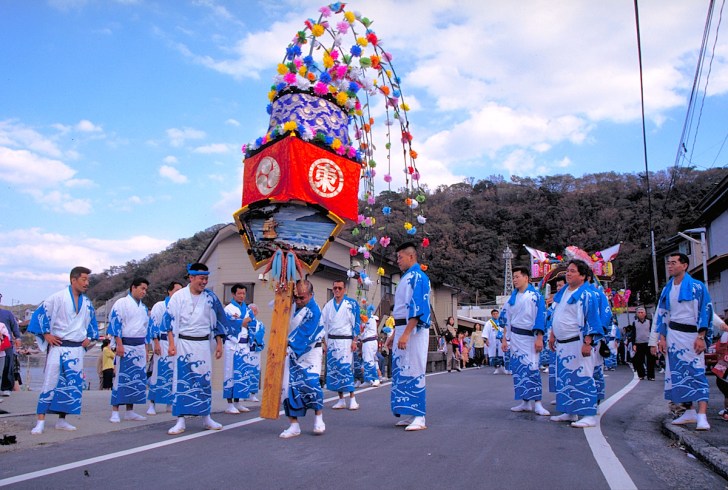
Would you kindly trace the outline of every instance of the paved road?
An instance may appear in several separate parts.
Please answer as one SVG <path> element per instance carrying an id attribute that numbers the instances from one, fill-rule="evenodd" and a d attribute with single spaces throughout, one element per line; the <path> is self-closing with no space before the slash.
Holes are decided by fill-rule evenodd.
<path id="1" fill-rule="evenodd" d="M 428 376 L 428 431 L 409 433 L 393 426 L 394 420 L 389 411 L 389 387 L 370 389 L 357 395 L 362 409 L 356 412 L 325 410 L 326 435 L 312 436 L 313 416 L 303 419 L 301 437 L 283 441 L 276 436 L 287 425 L 283 417 L 276 421 L 258 419 L 256 411 L 238 416 L 219 414 L 214 417 L 226 427 L 220 432 L 201 431 L 199 419 L 188 421 L 188 431 L 180 437 L 166 436 L 169 421 L 54 443 L 47 446 L 4 453 L 0 462 L 0 483 L 10 483 L 9 478 L 39 472 L 36 477 L 14 483 L 17 488 L 123 488 L 135 485 L 165 488 L 218 488 L 224 486 L 263 488 L 374 488 L 384 486 L 398 488 L 483 488 L 487 486 L 524 489 L 589 489 L 626 488 L 631 484 L 640 489 L 699 488 L 714 489 L 728 488 L 727 481 L 715 475 L 659 433 L 658 420 L 666 411 L 659 382 L 641 382 L 609 408 L 601 421 L 601 429 L 588 429 L 597 441 L 590 445 L 584 431 L 531 414 L 509 412 L 513 404 L 511 376 L 493 376 L 491 368 Z M 607 378 L 608 398 L 633 381 L 632 370 L 622 367 Z M 553 395 L 547 395 L 545 405 L 549 408 Z M 606 444 L 598 444 L 602 433 Z M 61 472 L 59 465 L 71 465 Z M 595 456 L 593 444 L 600 447 Z"/>

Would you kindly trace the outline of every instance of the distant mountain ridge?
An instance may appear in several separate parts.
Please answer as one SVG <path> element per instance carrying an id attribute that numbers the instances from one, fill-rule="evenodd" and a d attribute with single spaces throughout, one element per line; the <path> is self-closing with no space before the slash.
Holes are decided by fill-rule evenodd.
<path id="1" fill-rule="evenodd" d="M 463 290 L 460 300 L 468 303 L 478 297 L 492 299 L 503 292 L 504 275 L 502 254 L 507 244 L 514 251 L 513 265 L 529 264 L 529 257 L 522 244 L 549 252 L 562 253 L 565 246 L 574 245 L 592 253 L 622 241 L 622 250 L 614 263 L 616 274 L 612 287 L 619 289 L 625 286 L 633 291 L 630 304 L 649 303 L 655 301 L 651 267 L 647 199 L 643 174 L 619 174 L 610 172 L 577 177 L 562 175 L 529 178 L 492 176 L 482 180 L 468 179 L 462 183 L 425 189 L 426 200 L 418 210 L 407 207 L 403 194 L 387 190 L 378 196 L 372 212 L 377 221 L 375 229 L 377 236 L 389 235 L 392 244 L 381 252 L 393 260 L 396 245 L 413 239 L 420 244 L 425 235 L 431 243 L 427 248 L 420 246 L 420 261 L 429 267 L 427 273 L 435 284 L 447 283 Z M 149 307 L 166 296 L 166 285 L 173 280 L 182 281 L 187 263 L 197 260 L 215 234 L 225 224 L 217 224 L 188 238 L 180 239 L 165 250 L 91 276 L 89 295 L 97 306 L 127 288 L 134 276 L 143 276 L 152 282 L 145 302 Z M 682 167 L 649 174 L 652 190 L 653 216 L 657 246 L 683 229 L 693 227 L 698 216 L 697 204 L 728 172 L 726 168 L 704 170 Z M 366 233 L 351 234 L 356 225 L 348 222 L 340 237 L 359 245 Z M 418 232 L 414 238 L 401 225 L 407 221 L 416 224 Z M 418 224 L 417 217 L 421 213 L 426 219 L 426 225 Z M 384 216 L 381 209 L 386 206 L 392 209 L 389 215 Z"/>
<path id="2" fill-rule="evenodd" d="M 166 296 L 166 289 L 168 284 L 173 281 L 179 281 L 186 284 L 183 278 L 186 274 L 186 265 L 198 259 L 217 231 L 227 224 L 216 224 L 188 238 L 179 239 L 164 250 L 150 255 L 140 261 L 131 261 L 122 266 L 114 266 L 100 273 L 90 275 L 90 286 L 87 293 L 97 307 L 113 297 L 117 293 L 126 289 L 135 277 L 144 277 L 150 281 L 150 286 L 144 302 L 149 308 Z"/>

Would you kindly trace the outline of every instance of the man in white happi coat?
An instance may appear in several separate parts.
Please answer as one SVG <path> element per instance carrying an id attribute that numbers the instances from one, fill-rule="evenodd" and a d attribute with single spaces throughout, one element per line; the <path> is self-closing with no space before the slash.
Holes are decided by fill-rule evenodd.
<path id="1" fill-rule="evenodd" d="M 38 337 L 38 346 L 47 352 L 44 378 L 37 407 L 37 423 L 30 433 L 34 435 L 42 434 L 45 427 L 45 418 L 47 413 L 57 413 L 59 418 L 55 426 L 57 430 L 73 431 L 77 429 L 65 420 L 66 414 L 80 414 L 83 385 L 83 361 L 85 349 L 91 341 L 98 339 L 98 328 L 94 308 L 88 297 L 84 293 L 88 290 L 90 269 L 83 267 L 74 267 L 70 274 L 70 286 L 52 295 L 43 302 L 34 313 L 27 330 Z"/>
<path id="2" fill-rule="evenodd" d="M 261 374 L 260 363 L 261 353 L 265 345 L 265 325 L 258 318 L 258 306 L 254 303 L 250 303 L 248 308 L 252 314 L 252 320 L 248 325 L 248 335 L 251 340 L 250 345 L 250 355 L 249 353 L 250 362 L 253 367 L 253 377 L 249 396 L 246 401 L 255 402 L 261 401 L 256 396 L 260 389 L 260 378 Z"/>
<path id="3" fill-rule="evenodd" d="M 712 338 L 713 324 L 713 308 L 707 286 L 687 273 L 689 259 L 684 253 L 670 254 L 667 260 L 668 273 L 670 277 L 660 296 L 656 313 L 656 330 L 659 335 L 658 348 L 666 357 L 665 379 L 665 399 L 671 402 L 684 404 L 687 409 L 681 416 L 671 422 L 676 425 L 696 424 L 696 430 L 709 430 L 710 426 L 707 419 L 707 409 L 709 394 L 709 387 L 705 372 L 705 353 Z M 698 406 L 697 410 L 693 407 L 695 402 Z"/>
<path id="4" fill-rule="evenodd" d="M 506 330 L 510 335 L 510 346 L 506 344 L 505 334 L 501 342 L 503 351 L 511 350 L 511 369 L 513 376 L 515 399 L 522 402 L 510 409 L 515 412 L 534 412 L 538 415 L 547 416 L 551 414 L 542 405 L 542 384 L 539 366 L 540 353 L 544 347 L 545 315 L 546 317 L 545 301 L 539 292 L 529 283 L 530 273 L 528 267 L 513 267 L 513 293 L 503 308 L 500 317 Z"/>
<path id="5" fill-rule="evenodd" d="M 210 335 L 214 335 L 216 340 L 215 357 L 220 360 L 223 350 L 223 338 L 228 334 L 239 333 L 241 321 L 229 320 L 220 301 L 214 293 L 206 288 L 209 272 L 206 264 L 196 263 L 188 266 L 189 284 L 178 292 L 171 298 L 167 307 L 169 352 L 169 356 L 177 356 L 175 364 L 173 414 L 177 419 L 177 423 L 167 433 L 171 435 L 180 434 L 186 430 L 185 416 L 203 416 L 203 427 L 210 430 L 220 430 L 223 426 L 211 418 L 212 391 L 211 387 L 212 367 Z"/>
<path id="6" fill-rule="evenodd" d="M 152 326 L 151 335 L 153 346 L 152 373 L 148 380 L 149 391 L 147 415 L 152 416 L 156 415 L 156 404 L 165 404 L 170 407 L 173 401 L 173 386 L 174 358 L 168 356 L 169 345 L 167 334 L 168 330 L 164 324 L 165 315 L 168 302 L 172 296 L 184 286 L 180 282 L 172 281 L 167 288 L 167 297 L 153 306 L 150 314 L 150 318 Z"/>
<path id="7" fill-rule="evenodd" d="M 502 341 L 504 338 L 503 328 L 499 325 L 499 319 L 500 311 L 494 308 L 491 312 L 491 318 L 486 322 L 483 335 L 486 340 L 487 350 L 490 363 L 495 368 L 493 374 L 507 374 L 504 364 L 504 352 L 502 349 Z"/>
<path id="8" fill-rule="evenodd" d="M 112 343 L 118 362 L 118 368 L 114 379 L 111 397 L 112 413 L 110 419 L 110 423 L 120 423 L 119 406 L 125 403 L 126 409 L 124 420 L 133 421 L 143 421 L 147 418 L 133 411 L 134 404 L 144 404 L 146 400 L 146 344 L 151 335 L 150 320 L 147 308 L 142 301 L 146 295 L 149 284 L 148 280 L 141 277 L 133 278 L 127 295 L 115 302 L 109 316 L 109 324 L 107 332 L 113 339 Z"/>
<path id="9" fill-rule="evenodd" d="M 346 409 L 346 402 L 344 398 L 344 392 L 348 392 L 350 400 L 349 410 L 357 410 L 359 406 L 355 398 L 354 361 L 353 354 L 357 349 L 356 340 L 360 332 L 360 315 L 358 302 L 346 295 L 346 286 L 343 280 L 335 280 L 332 286 L 333 298 L 326 303 L 321 312 L 321 318 L 326 334 L 325 340 L 326 348 L 326 379 L 327 389 L 338 392 L 339 400 L 333 405 L 332 409 Z"/>
<path id="10" fill-rule="evenodd" d="M 556 351 L 556 405 L 562 415 L 552 416 L 550 420 L 555 422 L 566 421 L 571 422 L 572 427 L 580 428 L 595 427 L 597 423 L 597 386 L 594 377 L 594 366 L 593 345 L 599 342 L 604 333 L 598 307 L 598 299 L 586 281 L 591 269 L 584 261 L 572 260 L 568 264 L 566 274 L 567 286 L 563 288 L 555 295 L 549 343 L 551 349 Z"/>
<path id="11" fill-rule="evenodd" d="M 225 312 L 229 318 L 242 320 L 242 326 L 239 334 L 226 336 L 224 347 L 224 368 L 223 397 L 229 402 L 225 412 L 231 414 L 237 414 L 251 411 L 239 401 L 250 396 L 254 372 L 254 367 L 250 359 L 249 332 L 248 326 L 252 320 L 249 309 L 245 302 L 247 291 L 247 286 L 237 283 L 230 288 L 234 298 L 225 308 Z"/>
<path id="12" fill-rule="evenodd" d="M 325 432 L 325 424 L 323 420 L 323 392 L 320 381 L 322 362 L 322 341 L 325 333 L 321 318 L 321 312 L 313 297 L 313 285 L 307 280 L 300 280 L 296 283 L 294 291 L 295 309 L 289 328 L 286 367 L 282 389 L 284 411 L 291 425 L 278 436 L 284 439 L 300 436 L 301 432 L 299 418 L 304 416 L 308 410 L 313 410 L 315 414 L 313 433 L 319 436 Z"/>
<path id="13" fill-rule="evenodd" d="M 390 402 L 392 413 L 397 417 L 405 416 L 394 425 L 405 426 L 405 431 L 417 431 L 426 429 L 426 379 L 425 375 L 429 340 L 429 333 L 431 314 L 430 297 L 430 281 L 418 263 L 416 246 L 411 242 L 405 242 L 397 248 L 397 263 L 402 273 L 400 281 L 396 288 L 393 315 L 395 323 L 395 332 L 387 341 L 387 346 L 392 353 L 392 384 Z"/>
<path id="14" fill-rule="evenodd" d="M 368 319 L 360 336 L 361 340 L 364 384 L 368 384 L 375 387 L 380 385 L 377 356 L 378 346 L 378 338 L 377 333 L 379 316 L 374 315 L 373 311 L 369 311 Z"/>

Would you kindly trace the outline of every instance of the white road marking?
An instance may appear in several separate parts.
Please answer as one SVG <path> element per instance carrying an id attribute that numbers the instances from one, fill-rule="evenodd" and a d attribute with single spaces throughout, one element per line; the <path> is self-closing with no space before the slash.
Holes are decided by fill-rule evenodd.
<path id="1" fill-rule="evenodd" d="M 10 477 L 0 480 L 0 487 L 39 478 L 61 472 L 111 460 L 187 441 L 198 438 L 212 435 L 216 433 L 241 427 L 266 420 L 260 417 L 257 417 L 247 420 L 226 425 L 219 431 L 209 430 L 181 436 L 166 440 L 99 456 L 78 461 L 45 469 Z M 391 382 L 384 382 L 378 387 L 369 387 L 357 390 L 357 394 L 376 389 L 391 384 Z M 338 395 L 324 400 L 324 404 L 338 399 Z M 279 416 L 284 414 L 284 411 L 280 411 Z"/>
<path id="2" fill-rule="evenodd" d="M 139 453 L 179 443 L 248 425 L 266 420 L 260 417 L 254 418 L 223 426 L 222 431 L 213 431 L 209 430 L 181 436 L 171 439 L 112 453 L 7 478 L 0 480 L 0 487 L 30 480 L 58 473 Z M 611 489 L 630 490 L 637 488 L 603 436 L 599 421 L 596 427 L 583 430 L 595 459 Z M 637 385 L 638 379 L 635 373 L 632 381 L 601 404 L 600 409 L 602 416 L 617 402 Z M 392 381 L 383 383 L 378 387 L 369 387 L 355 391 L 358 394 L 390 385 Z M 324 400 L 325 404 L 339 399 L 337 395 Z M 427 376 L 441 375 L 445 372 L 429 373 Z M 284 411 L 280 411 L 278 415 L 283 415 Z"/>
<path id="3" fill-rule="evenodd" d="M 616 393 L 600 404 L 600 414 L 596 427 L 583 429 L 592 453 L 610 488 L 614 490 L 636 490 L 637 488 L 630 476 L 615 454 L 601 431 L 601 419 L 608 410 L 635 387 L 640 382 L 635 372 L 633 378 L 629 383 Z"/>

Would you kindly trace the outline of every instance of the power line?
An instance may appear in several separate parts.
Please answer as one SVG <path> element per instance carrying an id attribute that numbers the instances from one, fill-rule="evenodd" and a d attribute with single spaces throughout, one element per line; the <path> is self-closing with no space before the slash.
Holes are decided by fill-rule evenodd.
<path id="1" fill-rule="evenodd" d="M 670 181 L 665 199 L 665 207 L 668 204 L 672 190 L 673 190 L 682 158 L 688 153 L 686 142 L 690 141 L 690 134 L 692 127 L 692 123 L 695 112 L 695 105 L 704 63 L 706 49 L 710 35 L 712 20 L 715 4 L 714 0 L 710 0 L 707 14 L 696 68 L 685 118 L 676 154 L 673 170 L 670 177 Z"/>
<path id="2" fill-rule="evenodd" d="M 691 149 L 689 160 L 692 160 L 696 143 L 701 120 L 710 77 L 712 70 L 712 66 L 715 54 L 715 50 L 718 38 L 722 16 L 723 9 L 725 4 L 725 0 L 723 0 L 720 10 L 713 43 L 710 60 L 708 66 L 708 71 L 705 79 L 705 83 L 701 100 L 697 123 L 695 128 L 695 132 Z M 710 16 L 712 19 L 712 14 Z"/>
<path id="3" fill-rule="evenodd" d="M 645 121 L 644 96 L 643 71 L 642 62 L 641 37 L 639 23 L 639 15 L 638 0 L 634 0 L 638 56 L 640 79 L 640 92 L 641 106 L 643 147 L 645 170 L 645 177 L 647 190 L 648 204 L 648 223 L 650 232 L 651 244 L 651 251 L 653 271 L 653 276 L 655 295 L 655 299 L 659 298 L 659 287 L 658 283 L 655 239 L 652 210 L 651 189 L 650 185 Z"/>

